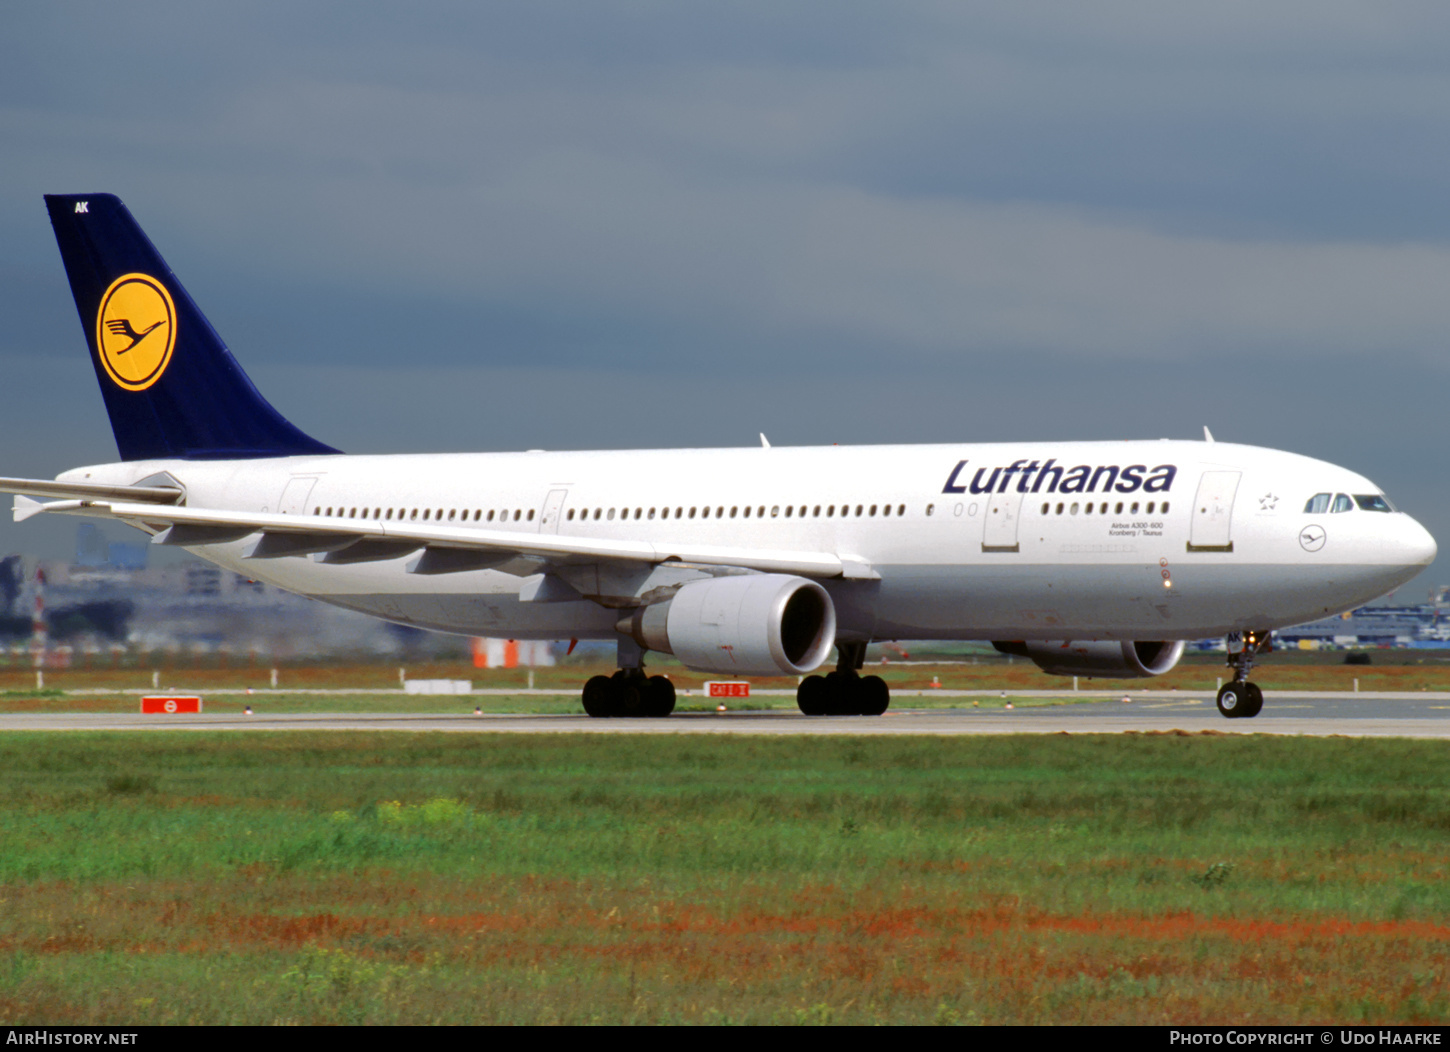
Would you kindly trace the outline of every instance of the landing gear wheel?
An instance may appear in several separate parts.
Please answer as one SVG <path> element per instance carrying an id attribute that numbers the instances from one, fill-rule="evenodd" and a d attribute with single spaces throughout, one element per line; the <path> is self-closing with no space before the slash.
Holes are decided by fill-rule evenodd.
<path id="1" fill-rule="evenodd" d="M 1217 695 L 1217 709 L 1226 718 L 1242 718 L 1256 715 L 1259 710 L 1254 707 L 1252 698 L 1256 695 L 1258 699 L 1258 706 L 1262 707 L 1262 695 L 1252 683 L 1234 681 L 1222 686 Z"/>
<path id="2" fill-rule="evenodd" d="M 1263 697 L 1261 689 L 1255 684 L 1249 682 L 1243 684 L 1243 693 L 1241 718 L 1251 718 L 1257 716 L 1263 707 Z"/>
<path id="3" fill-rule="evenodd" d="M 828 715 L 830 711 L 831 692 L 825 677 L 818 675 L 809 675 L 801 682 L 797 691 L 797 701 L 800 711 L 807 716 L 821 716 Z"/>
<path id="4" fill-rule="evenodd" d="M 827 704 L 826 715 L 834 716 L 855 715 L 859 713 L 856 707 L 858 674 L 838 670 L 828 673 L 825 677 Z"/>
<path id="5" fill-rule="evenodd" d="M 676 702 L 676 691 L 671 681 L 666 676 L 658 675 L 647 678 L 641 686 L 642 704 L 641 715 L 657 718 L 669 716 L 673 712 Z"/>
<path id="6" fill-rule="evenodd" d="M 601 718 L 613 715 L 615 690 L 613 681 L 609 676 L 597 675 L 587 681 L 582 691 L 582 703 L 587 716 Z"/>
<path id="7" fill-rule="evenodd" d="M 621 669 L 610 678 L 614 695 L 614 706 L 611 715 L 622 717 L 638 717 L 646 714 L 644 710 L 644 690 L 645 679 L 640 673 L 630 674 Z"/>
<path id="8" fill-rule="evenodd" d="M 884 680 L 880 676 L 871 675 L 861 678 L 856 685 L 856 710 L 859 714 L 869 716 L 882 716 L 887 710 L 890 703 L 890 691 Z"/>

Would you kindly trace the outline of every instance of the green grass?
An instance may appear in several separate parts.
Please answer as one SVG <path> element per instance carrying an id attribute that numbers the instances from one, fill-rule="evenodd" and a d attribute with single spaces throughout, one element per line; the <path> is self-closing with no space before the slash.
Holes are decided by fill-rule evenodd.
<path id="1" fill-rule="evenodd" d="M 355 734 L 0 734 L 0 1022 L 1103 1022 L 1444 1021 L 1450 960 L 1450 747 L 1440 742 L 1179 735 L 904 738 Z"/>

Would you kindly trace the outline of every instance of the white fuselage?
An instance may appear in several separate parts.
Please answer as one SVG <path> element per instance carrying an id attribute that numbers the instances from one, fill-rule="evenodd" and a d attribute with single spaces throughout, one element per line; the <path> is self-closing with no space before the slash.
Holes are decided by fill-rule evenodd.
<path id="1" fill-rule="evenodd" d="M 1378 488 L 1356 473 L 1304 456 L 1234 444 L 1166 441 L 1118 442 L 302 457 L 224 461 L 166 460 L 105 465 L 69 471 L 62 480 L 130 484 L 167 472 L 184 487 L 186 507 L 353 519 L 414 522 L 593 539 L 648 541 L 666 555 L 671 544 L 831 554 L 856 571 L 821 581 L 832 597 L 843 639 L 1194 639 L 1242 630 L 1281 627 L 1337 613 L 1383 594 L 1414 576 L 1434 558 L 1436 544 L 1419 524 L 1403 512 L 1367 510 L 1305 512 L 1314 495 L 1378 496 Z M 338 566 L 308 555 L 249 559 L 245 540 L 191 548 L 205 559 L 286 589 L 388 619 L 450 632 L 527 638 L 613 638 L 621 607 L 668 581 L 669 563 L 630 570 L 577 555 L 555 566 L 580 594 L 521 601 L 521 584 L 550 568 L 541 563 L 430 574 L 415 573 L 416 555 Z"/>

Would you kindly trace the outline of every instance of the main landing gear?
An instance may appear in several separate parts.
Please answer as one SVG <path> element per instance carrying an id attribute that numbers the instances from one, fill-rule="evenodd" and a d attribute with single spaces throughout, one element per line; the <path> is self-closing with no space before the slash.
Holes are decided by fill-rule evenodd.
<path id="1" fill-rule="evenodd" d="M 1217 698 L 1217 708 L 1225 718 L 1250 718 L 1258 715 L 1264 705 L 1261 688 L 1247 679 L 1257 653 L 1272 651 L 1270 632 L 1249 631 L 1242 634 L 1233 633 L 1228 636 L 1228 665 L 1235 668 L 1234 679 L 1220 688 Z"/>
<path id="2" fill-rule="evenodd" d="M 858 670 L 863 666 L 866 647 L 866 642 L 837 642 L 838 658 L 836 670 L 824 676 L 812 675 L 805 678 L 798 687 L 797 700 L 801 712 L 811 716 L 880 715 L 885 714 L 890 702 L 889 688 L 881 677 L 873 675 L 862 677 Z"/>
<path id="3" fill-rule="evenodd" d="M 618 657 L 621 668 L 611 676 L 597 675 L 587 681 L 582 692 L 582 702 L 586 713 L 592 717 L 667 717 L 673 712 L 676 700 L 675 688 L 666 676 L 647 676 L 644 671 L 642 650 L 631 640 L 622 640 L 619 645 Z"/>

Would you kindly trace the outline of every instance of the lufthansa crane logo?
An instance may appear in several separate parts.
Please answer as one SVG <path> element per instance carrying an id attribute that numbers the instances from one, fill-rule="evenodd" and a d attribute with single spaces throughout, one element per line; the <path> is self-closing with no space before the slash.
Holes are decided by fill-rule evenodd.
<path id="1" fill-rule="evenodd" d="M 97 346 L 105 371 L 115 383 L 128 390 L 141 391 L 151 386 L 161 377 L 170 361 L 176 340 L 176 311 L 172 298 L 162 283 L 148 275 L 133 272 L 116 279 L 102 297 L 97 317 Z"/>

